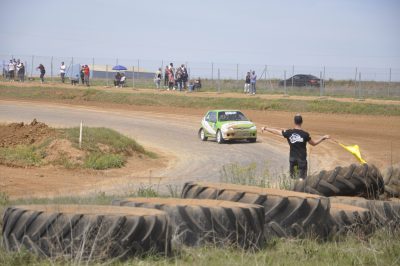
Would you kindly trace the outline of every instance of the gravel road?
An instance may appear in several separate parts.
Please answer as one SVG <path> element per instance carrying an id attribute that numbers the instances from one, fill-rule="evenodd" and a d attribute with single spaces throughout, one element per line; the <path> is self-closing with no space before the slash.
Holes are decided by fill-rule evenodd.
<path id="1" fill-rule="evenodd" d="M 194 180 L 219 181 L 221 173 L 222 166 L 232 163 L 241 163 L 246 164 L 254 162 L 262 169 L 267 162 L 269 170 L 273 173 L 280 173 L 288 167 L 287 158 L 287 151 L 259 139 L 256 143 L 239 142 L 235 143 L 218 145 L 215 141 L 200 142 L 197 135 L 201 117 L 178 115 L 167 115 L 158 113 L 117 110 L 105 110 L 75 106 L 24 102 L 0 101 L 0 122 L 30 122 L 35 118 L 39 121 L 54 127 L 65 127 L 78 126 L 82 119 L 85 126 L 96 127 L 109 127 L 134 138 L 146 147 L 160 151 L 173 159 L 167 168 L 151 174 L 156 178 L 161 177 L 161 184 L 171 184 L 180 185 L 187 181 Z"/>

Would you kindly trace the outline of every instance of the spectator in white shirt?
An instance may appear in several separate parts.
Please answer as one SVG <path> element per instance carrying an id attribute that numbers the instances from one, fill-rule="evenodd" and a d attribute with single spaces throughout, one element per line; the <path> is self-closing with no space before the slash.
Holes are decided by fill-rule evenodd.
<path id="1" fill-rule="evenodd" d="M 65 66 L 64 62 L 61 62 L 60 70 L 60 74 L 62 83 L 66 82 L 65 81 L 66 66 Z"/>

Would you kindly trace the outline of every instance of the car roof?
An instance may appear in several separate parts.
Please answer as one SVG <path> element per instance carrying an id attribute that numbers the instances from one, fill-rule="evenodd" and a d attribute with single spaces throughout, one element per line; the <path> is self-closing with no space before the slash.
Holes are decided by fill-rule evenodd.
<path id="1" fill-rule="evenodd" d="M 242 112 L 239 110 L 234 110 L 226 109 L 222 109 L 220 110 L 211 110 L 207 111 L 207 113 L 210 112 Z"/>

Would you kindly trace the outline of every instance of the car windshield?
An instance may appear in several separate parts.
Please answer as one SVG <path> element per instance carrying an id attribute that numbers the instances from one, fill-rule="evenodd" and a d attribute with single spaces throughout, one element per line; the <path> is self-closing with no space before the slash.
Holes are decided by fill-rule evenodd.
<path id="1" fill-rule="evenodd" d="M 221 121 L 248 121 L 248 120 L 245 116 L 245 115 L 238 111 L 224 111 L 218 113 L 218 120 Z"/>

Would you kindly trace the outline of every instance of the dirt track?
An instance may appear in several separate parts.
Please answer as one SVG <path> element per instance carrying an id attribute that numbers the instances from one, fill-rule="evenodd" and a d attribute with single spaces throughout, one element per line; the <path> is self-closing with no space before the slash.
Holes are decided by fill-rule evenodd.
<path id="1" fill-rule="evenodd" d="M 166 108 L 106 105 L 72 106 L 57 104 L 32 103 L 8 101 L 0 101 L 0 122 L 30 121 L 35 118 L 52 126 L 76 126 L 82 118 L 86 125 L 111 127 L 135 138 L 146 146 L 164 153 L 163 163 L 157 162 L 158 165 L 137 166 L 122 170 L 119 174 L 96 173 L 86 174 L 57 169 L 10 169 L 0 168 L 1 190 L 12 189 L 14 196 L 26 196 L 27 189 L 36 192 L 35 196 L 48 196 L 64 194 L 79 194 L 96 191 L 117 191 L 131 189 L 140 182 L 148 184 L 150 176 L 152 183 L 179 185 L 188 180 L 218 181 L 221 165 L 236 162 L 257 162 L 260 166 L 267 162 L 272 173 L 285 172 L 288 167 L 287 158 L 288 146 L 284 139 L 269 134 L 259 135 L 259 141 L 254 144 L 238 144 L 219 145 L 211 141 L 202 144 L 197 138 L 197 131 L 201 117 L 206 110 L 198 109 Z M 304 128 L 310 132 L 312 137 L 329 134 L 346 144 L 359 144 L 365 160 L 381 167 L 400 161 L 400 145 L 397 141 L 397 133 L 400 128 L 400 118 L 394 117 L 312 114 L 304 114 Z M 346 165 L 356 160 L 336 144 L 327 142 L 315 148 L 309 147 L 309 162 L 311 172 L 339 165 Z M 278 127 L 291 127 L 293 113 L 262 111 L 244 111 L 260 127 L 265 124 Z M 160 169 L 167 159 L 169 162 L 167 167 Z M 146 171 L 147 167 L 153 167 L 153 172 Z"/>

